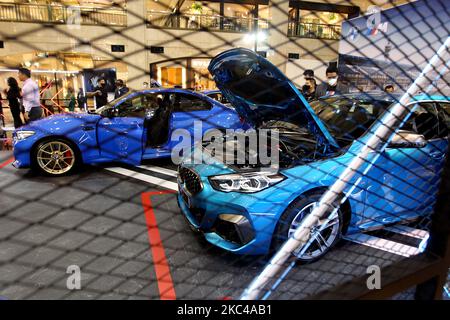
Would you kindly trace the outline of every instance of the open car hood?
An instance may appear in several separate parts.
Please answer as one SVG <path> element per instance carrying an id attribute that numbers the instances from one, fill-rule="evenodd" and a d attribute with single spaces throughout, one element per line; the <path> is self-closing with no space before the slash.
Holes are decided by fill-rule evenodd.
<path id="1" fill-rule="evenodd" d="M 213 58 L 208 68 L 217 86 L 242 117 L 255 127 L 259 126 L 264 122 L 270 120 L 280 120 L 290 122 L 308 129 L 316 138 L 319 145 L 325 147 L 333 146 L 337 148 L 339 146 L 300 92 L 280 70 L 267 60 L 254 52 L 243 48 L 227 50 Z"/>

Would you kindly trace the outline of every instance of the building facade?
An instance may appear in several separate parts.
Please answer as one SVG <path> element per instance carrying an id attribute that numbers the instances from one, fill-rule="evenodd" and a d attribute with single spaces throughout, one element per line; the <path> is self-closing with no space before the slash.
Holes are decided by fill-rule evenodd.
<path id="1" fill-rule="evenodd" d="M 346 1 L 334 0 L 309 1 L 289 0 L 221 0 L 200 1 L 190 0 L 70 0 L 56 1 L 46 0 L 24 1 L 0 0 L 0 89 L 5 88 L 7 77 L 16 75 L 15 67 L 23 66 L 31 68 L 34 76 L 42 86 L 53 83 L 51 96 L 55 99 L 63 99 L 67 87 L 72 87 L 76 90 L 82 86 L 82 70 L 87 69 L 115 69 L 118 78 L 124 79 L 130 88 L 139 89 L 153 77 L 165 86 L 180 86 L 185 88 L 208 89 L 215 87 L 207 69 L 210 58 L 222 51 L 234 47 L 244 47 L 255 50 L 266 56 L 299 85 L 302 80 L 302 71 L 307 68 L 314 69 L 319 78 L 323 77 L 326 62 L 336 61 L 340 34 L 340 25 L 343 20 L 363 14 L 373 4 L 383 7 L 392 6 L 392 1 L 384 0 L 371 1 L 357 0 Z M 407 1 L 394 1 L 398 5 Z"/>

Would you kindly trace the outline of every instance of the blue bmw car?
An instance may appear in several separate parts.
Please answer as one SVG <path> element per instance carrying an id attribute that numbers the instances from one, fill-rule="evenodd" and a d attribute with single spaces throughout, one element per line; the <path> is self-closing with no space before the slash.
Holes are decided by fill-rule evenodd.
<path id="1" fill-rule="evenodd" d="M 235 111 L 202 94 L 180 89 L 153 89 L 136 92 L 131 92 L 111 102 L 93 113 L 83 114 L 71 113 L 53 116 L 34 122 L 19 129 L 14 134 L 14 151 L 15 159 L 14 166 L 18 168 L 33 168 L 45 174 L 56 176 L 69 173 L 80 165 L 117 161 L 137 166 L 142 160 L 171 156 L 171 151 L 180 142 L 170 139 L 174 129 L 184 129 L 192 136 L 196 135 L 201 137 L 203 133 L 210 129 L 242 128 L 243 124 Z M 201 128 L 193 126 L 195 121 L 201 121 Z"/>
<path id="2" fill-rule="evenodd" d="M 206 147 L 203 151 L 203 161 L 195 164 L 188 156 L 179 168 L 179 184 L 178 205 L 191 226 L 203 233 L 207 241 L 226 250 L 239 254 L 265 254 L 280 247 L 311 211 L 327 188 L 333 184 L 380 123 L 377 119 L 386 115 L 385 111 L 394 101 L 384 94 L 351 94 L 322 98 L 309 104 L 295 86 L 270 62 L 246 49 L 233 49 L 216 56 L 211 62 L 209 69 L 221 91 L 241 116 L 257 130 L 264 129 L 276 130 L 279 139 L 275 151 L 279 153 L 279 162 L 276 166 L 245 163 L 228 163 Z M 346 190 L 350 195 L 338 209 L 338 214 L 329 219 L 326 215 L 311 231 L 311 239 L 303 249 L 294 254 L 301 261 L 311 261 L 321 258 L 343 235 L 381 228 L 390 224 L 418 219 L 432 211 L 448 144 L 450 118 L 446 110 L 450 104 L 450 98 L 442 96 L 417 96 L 411 104 L 414 112 L 395 135 L 388 146 L 379 156 L 374 152 L 351 184 L 361 177 L 355 188 Z"/>

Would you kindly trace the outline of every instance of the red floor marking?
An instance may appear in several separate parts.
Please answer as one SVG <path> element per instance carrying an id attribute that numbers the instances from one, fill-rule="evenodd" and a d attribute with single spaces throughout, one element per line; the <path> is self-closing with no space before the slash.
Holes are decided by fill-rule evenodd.
<path id="1" fill-rule="evenodd" d="M 158 191 L 154 192 L 144 192 L 141 196 L 147 225 L 149 240 L 153 258 L 155 271 L 157 280 L 160 297 L 161 300 L 176 300 L 176 295 L 175 290 L 170 271 L 170 267 L 167 260 L 163 244 L 161 238 L 152 204 L 151 197 L 155 195 L 170 194 L 177 193 L 174 191 Z"/>
<path id="2" fill-rule="evenodd" d="M 14 161 L 14 157 L 12 157 L 7 160 L 1 163 L 0 164 L 0 169 L 1 169 L 5 167 Z"/>

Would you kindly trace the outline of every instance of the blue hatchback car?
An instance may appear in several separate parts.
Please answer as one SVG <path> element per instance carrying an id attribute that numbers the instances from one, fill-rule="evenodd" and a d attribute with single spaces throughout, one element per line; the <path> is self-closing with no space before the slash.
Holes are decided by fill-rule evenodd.
<path id="1" fill-rule="evenodd" d="M 176 129 L 185 129 L 189 136 L 201 136 L 210 129 L 242 128 L 243 124 L 235 111 L 202 94 L 180 89 L 154 89 L 136 92 L 131 92 L 111 102 L 93 113 L 83 114 L 70 113 L 52 116 L 32 123 L 17 130 L 14 135 L 15 142 L 14 149 L 15 160 L 14 165 L 18 168 L 34 168 L 45 174 L 55 176 L 69 173 L 81 164 L 90 164 L 116 161 L 134 165 L 140 164 L 143 159 L 170 157 L 172 149 L 180 142 L 171 140 L 172 131 Z M 194 126 L 194 121 L 200 121 L 201 127 Z"/>
<path id="2" fill-rule="evenodd" d="M 262 128 L 276 130 L 279 134 L 278 140 L 279 164 L 275 167 L 224 162 L 207 149 L 203 150 L 203 163 L 193 163 L 189 157 L 179 166 L 179 185 L 178 204 L 183 214 L 194 228 L 202 232 L 209 242 L 228 251 L 240 254 L 265 254 L 280 247 L 311 211 L 326 189 L 333 184 L 374 130 L 381 124 L 379 120 L 393 100 L 383 94 L 352 94 L 322 98 L 309 104 L 294 85 L 270 62 L 246 49 L 233 49 L 216 56 L 211 62 L 209 69 L 221 91 L 234 107 L 236 111 L 258 130 Z M 371 156 L 372 167 L 366 173 L 369 163 L 361 170 L 359 184 L 353 189 L 348 188 L 349 196 L 340 207 L 335 218 L 321 220 L 317 226 L 311 229 L 311 240 L 301 251 L 294 253 L 299 260 L 312 261 L 323 256 L 343 235 L 380 228 L 389 224 L 407 221 L 418 218 L 431 212 L 438 186 L 440 174 L 448 145 L 449 121 L 448 109 L 450 98 L 441 96 L 417 96 L 411 104 L 415 111 L 394 137 L 387 148 L 377 157 L 375 151 Z"/>

